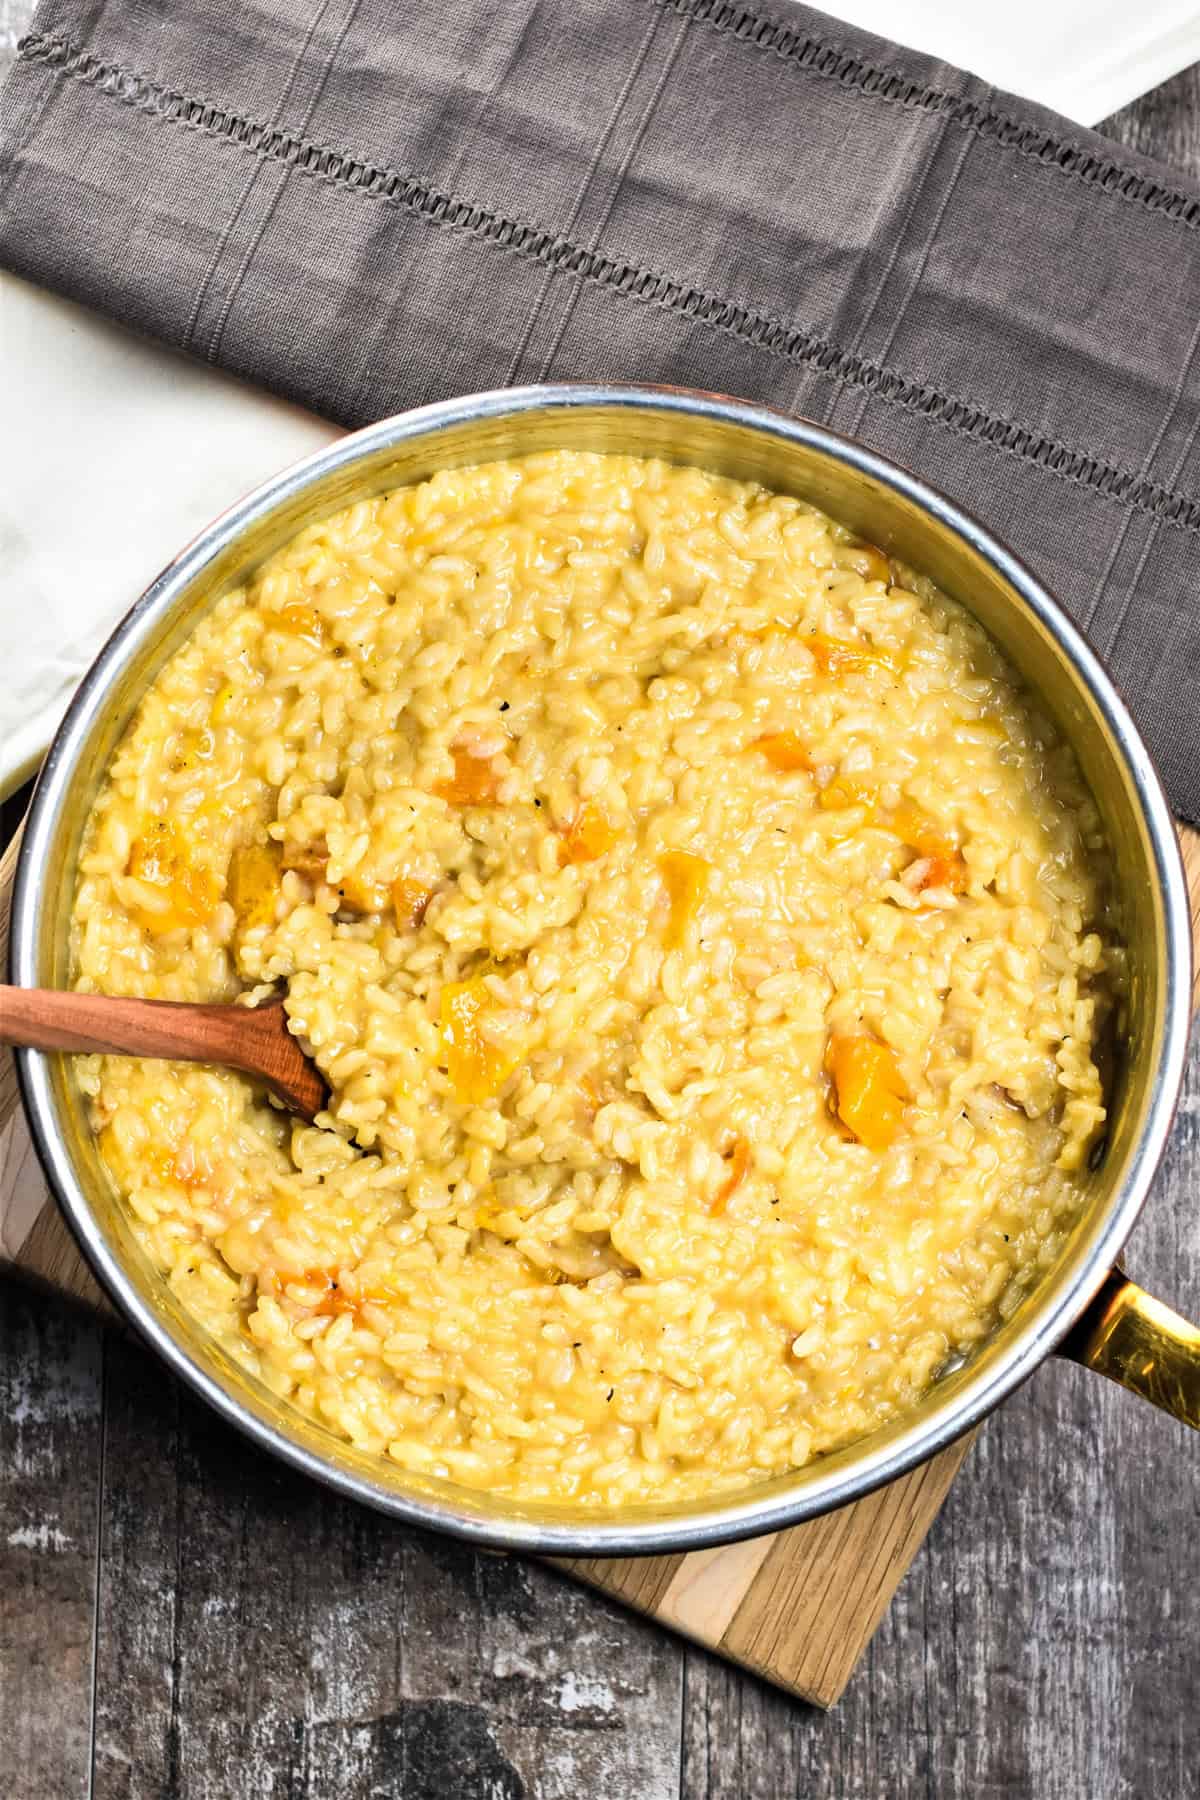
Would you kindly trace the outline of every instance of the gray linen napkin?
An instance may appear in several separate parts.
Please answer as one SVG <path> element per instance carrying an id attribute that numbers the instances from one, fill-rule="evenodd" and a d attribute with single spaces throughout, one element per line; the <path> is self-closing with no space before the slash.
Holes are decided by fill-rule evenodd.
<path id="1" fill-rule="evenodd" d="M 858 437 L 930 479 L 1006 538 L 1065 601 L 1126 689 L 1180 813 L 1200 821 L 1200 630 L 1191 577 L 1200 560 L 1200 191 L 1162 168 L 961 72 L 780 0 L 355 0 L 45 0 L 0 102 L 0 263 L 351 425 L 440 396 L 546 377 L 670 381 L 766 400 Z"/>

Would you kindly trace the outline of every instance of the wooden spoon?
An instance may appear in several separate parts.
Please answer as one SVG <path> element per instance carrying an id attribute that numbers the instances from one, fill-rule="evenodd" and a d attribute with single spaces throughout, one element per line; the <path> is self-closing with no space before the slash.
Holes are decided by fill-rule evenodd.
<path id="1" fill-rule="evenodd" d="M 325 1080 L 289 1031 L 282 999 L 271 999 L 253 1008 L 221 1004 L 179 1003 L 0 985 L 0 1042 L 50 1051 L 131 1055 L 224 1065 L 259 1078 L 284 1106 L 310 1123 L 328 1100 Z"/>

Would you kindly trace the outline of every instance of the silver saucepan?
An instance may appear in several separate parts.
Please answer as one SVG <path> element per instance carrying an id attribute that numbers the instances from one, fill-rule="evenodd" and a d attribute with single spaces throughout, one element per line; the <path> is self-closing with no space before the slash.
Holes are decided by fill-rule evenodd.
<path id="1" fill-rule="evenodd" d="M 22 985 L 67 986 L 72 978 L 69 920 L 80 839 L 108 760 L 148 684 L 217 598 L 310 520 L 440 469 L 559 447 L 650 455 L 699 466 L 804 498 L 926 573 L 991 631 L 1073 745 L 1106 822 L 1131 979 L 1105 1153 L 1088 1178 L 1082 1214 L 1058 1257 L 1008 1321 L 967 1361 L 945 1371 L 918 1406 L 891 1424 L 795 1473 L 708 1500 L 604 1513 L 514 1502 L 412 1475 L 344 1444 L 273 1396 L 202 1334 L 146 1260 L 101 1163 L 69 1060 L 24 1050 L 17 1061 L 34 1139 L 61 1206 L 99 1280 L 161 1358 L 235 1426 L 307 1474 L 380 1509 L 483 1545 L 579 1555 L 681 1551 L 785 1527 L 851 1500 L 930 1457 L 981 1419 L 1059 1345 L 1197 1426 L 1200 1422 L 1200 1334 L 1116 1272 L 1115 1261 L 1142 1207 L 1167 1137 L 1184 1066 L 1190 1011 L 1189 905 L 1172 819 L 1142 739 L 1094 654 L 1043 586 L 985 530 L 929 487 L 865 448 L 811 424 L 722 397 L 662 388 L 558 386 L 491 393 L 425 407 L 346 437 L 270 481 L 213 523 L 153 583 L 111 637 L 81 686 L 47 756 L 24 837 L 13 906 L 11 980 Z"/>

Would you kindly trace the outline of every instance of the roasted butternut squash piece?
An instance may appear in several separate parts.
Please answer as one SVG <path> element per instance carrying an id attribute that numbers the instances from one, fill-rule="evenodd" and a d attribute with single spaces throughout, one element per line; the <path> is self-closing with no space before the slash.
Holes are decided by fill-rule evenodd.
<path id="1" fill-rule="evenodd" d="M 476 976 L 464 981 L 443 985 L 440 998 L 440 1020 L 442 1044 L 448 1076 L 459 1100 L 469 1104 L 479 1104 L 495 1095 L 517 1066 L 518 1059 L 489 1041 L 482 1031 L 482 1023 L 493 1002 L 483 976 Z"/>
<path id="2" fill-rule="evenodd" d="M 153 1141 L 139 1146 L 131 1168 L 130 1160 L 123 1151 L 112 1126 L 103 1127 L 98 1134 L 98 1144 L 104 1161 L 115 1171 L 120 1171 L 131 1187 L 159 1185 L 181 1179 L 177 1169 L 178 1152 L 169 1144 Z"/>
<path id="3" fill-rule="evenodd" d="M 289 601 L 281 608 L 267 615 L 268 621 L 278 629 L 307 643 L 316 649 L 323 649 L 328 639 L 324 621 L 313 605 L 297 601 Z"/>
<path id="4" fill-rule="evenodd" d="M 748 1141 L 739 1135 L 735 1140 L 728 1165 L 729 1171 L 727 1175 L 710 1204 L 709 1211 L 714 1214 L 722 1213 L 727 1203 L 745 1179 L 752 1165 L 752 1155 Z"/>
<path id="5" fill-rule="evenodd" d="M 243 931 L 274 923 L 276 901 L 280 890 L 281 857 L 277 845 L 242 845 L 232 852 L 227 881 L 227 897 L 237 916 L 239 928 Z"/>
<path id="6" fill-rule="evenodd" d="M 781 732 L 765 734 L 754 741 L 751 747 L 761 753 L 773 768 L 781 772 L 811 771 L 813 765 L 805 744 L 796 731 L 786 730 Z"/>
<path id="7" fill-rule="evenodd" d="M 908 881 L 911 873 L 911 885 L 915 892 L 924 892 L 927 888 L 946 889 L 955 894 L 961 894 L 966 890 L 968 873 L 964 859 L 957 851 L 951 857 L 937 856 L 920 858 L 905 875 L 903 879 Z"/>
<path id="8" fill-rule="evenodd" d="M 382 912 L 388 900 L 387 889 L 380 883 L 372 882 L 356 869 L 347 871 L 333 886 L 340 903 L 339 909 L 363 915 Z"/>
<path id="9" fill-rule="evenodd" d="M 282 868 L 300 874 L 313 885 L 325 881 L 328 858 L 328 848 L 323 836 L 314 841 L 286 841 L 282 848 Z"/>
<path id="10" fill-rule="evenodd" d="M 712 873 L 712 865 L 699 856 L 683 851 L 668 851 L 659 858 L 659 867 L 668 895 L 670 908 L 664 940 L 668 949 L 677 948 L 682 944 L 689 924 L 698 911 Z"/>
<path id="11" fill-rule="evenodd" d="M 915 887 L 918 892 L 928 887 L 945 887 L 958 894 L 966 890 L 968 871 L 960 850 L 954 839 L 939 828 L 934 820 L 916 803 L 904 799 L 891 817 L 890 828 L 909 848 L 915 851 L 921 865 L 916 871 Z"/>
<path id="12" fill-rule="evenodd" d="M 894 672 L 895 666 L 887 656 L 864 645 L 834 639 L 822 634 L 814 634 L 801 640 L 813 656 L 821 673 L 838 677 L 853 673 L 859 673 L 875 668 Z"/>
<path id="13" fill-rule="evenodd" d="M 333 1316 L 357 1312 L 365 1305 L 383 1306 L 396 1296 L 380 1287 L 358 1291 L 351 1296 L 340 1283 L 342 1271 L 310 1267 L 298 1274 L 277 1271 L 268 1276 L 264 1273 L 258 1281 L 259 1293 L 268 1293 L 275 1297 L 286 1290 L 288 1298 L 305 1307 L 311 1316 Z"/>
<path id="14" fill-rule="evenodd" d="M 559 851 L 560 863 L 564 865 L 592 862 L 605 855 L 618 841 L 621 832 L 595 802 L 586 801 L 579 808 L 562 835 Z"/>
<path id="15" fill-rule="evenodd" d="M 221 895 L 212 872 L 192 859 L 192 846 L 185 833 L 168 820 L 158 820 L 131 847 L 128 871 L 162 900 L 162 906 L 135 908 L 134 915 L 143 928 L 155 935 L 205 923 L 211 915 Z"/>
<path id="16" fill-rule="evenodd" d="M 454 773 L 449 779 L 435 784 L 433 791 L 437 796 L 454 805 L 490 805 L 496 802 L 500 779 L 493 768 L 490 760 L 476 757 L 463 747 L 457 746 L 453 749 Z"/>
<path id="17" fill-rule="evenodd" d="M 390 892 L 392 907 L 398 929 L 416 929 L 423 921 L 434 891 L 431 887 L 407 874 L 401 874 L 391 883 Z"/>
<path id="18" fill-rule="evenodd" d="M 957 846 L 952 837 L 942 832 L 929 814 L 915 802 L 904 798 L 891 815 L 890 828 L 903 842 L 922 856 L 950 856 L 956 852 Z"/>
<path id="19" fill-rule="evenodd" d="M 900 1129 L 907 1092 L 891 1049 L 871 1036 L 855 1034 L 832 1037 L 826 1063 L 834 1085 L 836 1115 L 860 1142 L 872 1150 L 883 1151 L 894 1141 Z"/>

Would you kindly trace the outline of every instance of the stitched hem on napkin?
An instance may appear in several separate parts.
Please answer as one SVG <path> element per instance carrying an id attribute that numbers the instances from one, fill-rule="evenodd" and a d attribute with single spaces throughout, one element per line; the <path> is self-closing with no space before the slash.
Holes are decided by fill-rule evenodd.
<path id="1" fill-rule="evenodd" d="M 1164 760 L 1176 805 L 1196 816 L 1195 730 L 1156 729 L 1165 699 L 1196 683 L 1196 619 L 1180 548 L 1200 527 L 1196 455 L 1195 321 L 1182 297 L 1196 263 L 1200 194 L 1148 163 L 941 66 L 789 8 L 787 20 L 712 0 L 628 0 L 590 21 L 613 24 L 599 57 L 571 51 L 581 9 L 508 0 L 514 94 L 475 113 L 450 102 L 467 148 L 435 116 L 447 104 L 434 13 L 393 34 L 388 55 L 366 25 L 371 3 L 322 6 L 302 42 L 295 0 L 296 106 L 289 110 L 241 59 L 199 52 L 197 21 L 168 6 L 156 77 L 120 51 L 121 9 L 104 7 L 94 43 L 63 25 L 76 10 L 49 0 L 47 26 L 24 41 L 14 83 L 29 82 L 0 152 L 0 260 L 350 423 L 446 392 L 532 376 L 636 376 L 727 387 L 847 427 L 980 511 L 1060 592 L 1123 678 Z M 394 325 L 433 329 L 437 348 L 365 370 L 358 337 L 378 338 L 379 252 L 394 247 L 406 268 L 422 257 L 441 273 L 441 295 L 426 280 L 411 313 L 385 301 Z M 67 153 L 100 122 L 109 165 L 87 167 L 92 243 L 68 232 L 64 254 L 30 228 L 65 184 Z M 777 177 L 782 119 L 835 192 L 774 197 L 738 137 L 746 119 L 765 120 Z M 702 118 L 730 93 L 738 103 L 714 136 L 691 143 L 703 180 L 661 123 L 667 113 Z M 1166 310 L 1150 354 L 1120 284 L 1150 300 L 1150 245 Z M 346 214 L 342 196 L 366 198 L 452 247 L 421 251 L 404 223 L 380 229 Z M 409 156 L 397 156 L 389 80 L 415 93 Z M 155 194 L 155 172 L 167 178 L 156 245 L 147 242 L 137 177 Z M 322 268 L 299 241 L 309 222 L 345 241 Z M 615 97 L 603 134 L 583 107 L 589 75 Z M 374 105 L 348 106 L 363 55 L 382 78 Z M 170 276 L 217 324 L 182 330 Z M 635 303 L 619 327 L 578 300 L 581 291 Z M 275 187 L 256 218 L 231 157 Z M 101 272 L 95 248 L 123 237 L 141 253 Z M 536 212 L 504 204 L 524 173 L 547 204 Z M 343 146 L 348 119 L 393 153 L 381 157 Z M 649 21 L 661 56 L 628 57 L 633 30 Z M 566 86 L 568 130 L 551 124 L 550 94 Z M 558 27 L 556 69 L 536 34 Z M 532 178 L 548 143 L 556 181 Z M 796 373 L 795 389 L 775 394 L 779 363 Z M 205 280 L 184 239 L 202 237 Z M 831 173 L 827 149 L 840 135 L 844 162 Z M 466 340 L 449 360 L 439 354 L 449 332 Z M 547 305 L 545 282 L 571 296 Z M 865 202 L 882 215 L 861 231 Z"/>

